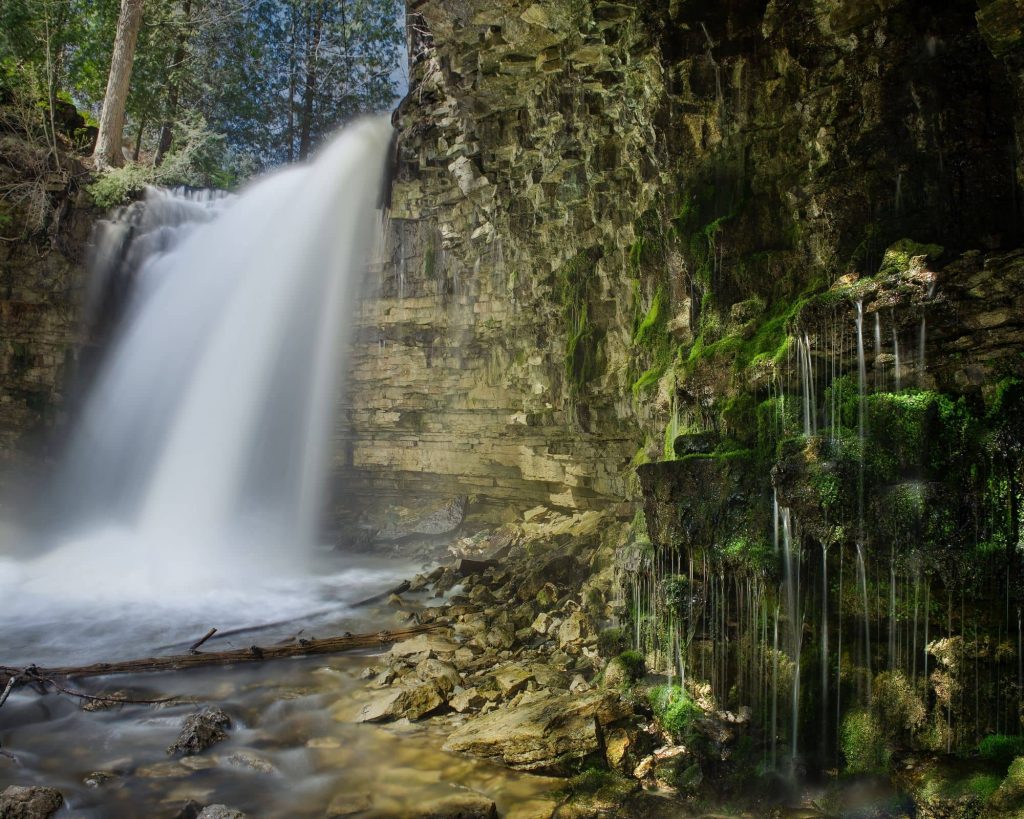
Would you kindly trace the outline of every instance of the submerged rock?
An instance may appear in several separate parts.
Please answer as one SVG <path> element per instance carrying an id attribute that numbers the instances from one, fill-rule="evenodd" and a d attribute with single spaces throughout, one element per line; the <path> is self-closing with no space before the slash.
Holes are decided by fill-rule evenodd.
<path id="1" fill-rule="evenodd" d="M 465 788 L 453 788 L 452 792 L 421 800 L 417 806 L 408 813 L 409 819 L 497 819 L 498 814 L 494 801 L 480 793 Z"/>
<path id="2" fill-rule="evenodd" d="M 215 706 L 210 706 L 185 718 L 181 731 L 175 741 L 167 750 L 168 755 L 180 754 L 185 755 L 197 754 L 228 737 L 225 729 L 231 727 L 231 720 L 223 710 Z"/>
<path id="3" fill-rule="evenodd" d="M 22 786 L 10 786 L 0 793 L 0 819 L 47 819 L 59 810 L 63 804 L 63 795 L 54 788 L 37 786 L 28 787 Z"/>

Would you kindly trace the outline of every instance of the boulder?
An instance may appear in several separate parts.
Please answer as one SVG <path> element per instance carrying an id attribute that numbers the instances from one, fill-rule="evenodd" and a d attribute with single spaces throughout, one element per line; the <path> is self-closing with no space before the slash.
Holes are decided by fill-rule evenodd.
<path id="1" fill-rule="evenodd" d="M 565 647 L 589 641 L 596 637 L 596 629 L 592 621 L 584 611 L 576 611 L 567 617 L 558 628 L 558 640 L 561 647 Z"/>
<path id="2" fill-rule="evenodd" d="M 188 755 L 197 754 L 216 743 L 227 738 L 226 729 L 231 726 L 231 720 L 223 710 L 215 706 L 209 706 L 196 713 L 189 715 L 184 719 L 181 731 L 175 741 L 167 750 L 168 755 Z"/>
<path id="3" fill-rule="evenodd" d="M 399 685 L 383 691 L 368 702 L 354 709 L 344 709 L 335 715 L 343 721 L 362 722 L 383 722 L 406 718 L 410 720 L 417 720 L 441 708 L 446 702 L 446 694 L 437 681 L 431 681 Z"/>
<path id="4" fill-rule="evenodd" d="M 603 693 L 574 696 L 567 693 L 546 691 L 524 694 L 517 706 L 501 708 L 469 721 L 455 730 L 444 746 L 444 750 L 463 753 L 496 761 L 516 769 L 557 773 L 564 772 L 574 763 L 600 751 L 602 744 L 602 727 L 626 715 L 626 709 L 616 696 Z"/>
<path id="5" fill-rule="evenodd" d="M 47 819 L 59 810 L 63 803 L 63 797 L 60 792 L 53 788 L 36 786 L 27 787 L 21 786 L 9 786 L 0 793 L 0 819 Z"/>

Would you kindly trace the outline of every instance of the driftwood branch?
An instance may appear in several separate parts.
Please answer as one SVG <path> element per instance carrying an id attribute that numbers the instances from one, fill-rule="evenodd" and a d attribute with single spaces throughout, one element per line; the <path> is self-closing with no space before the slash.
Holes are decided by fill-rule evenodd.
<path id="1" fill-rule="evenodd" d="M 321 639 L 299 639 L 297 644 L 262 646 L 254 645 L 245 649 L 144 658 L 110 663 L 97 663 L 89 665 L 43 668 L 31 667 L 27 669 L 0 665 L 0 684 L 6 690 L 19 685 L 51 681 L 55 678 L 97 677 L 116 674 L 173 671 L 205 666 L 264 661 L 284 658 L 338 653 L 356 649 L 377 647 L 405 639 L 437 628 L 436 624 L 426 624 L 393 631 L 383 631 L 373 634 L 345 635 Z"/>
<path id="2" fill-rule="evenodd" d="M 194 649 L 207 640 L 213 639 L 218 640 L 243 634 L 254 634 L 283 626 L 290 625 L 314 618 L 337 613 L 339 607 L 333 606 L 304 614 L 299 617 L 284 619 L 258 625 L 241 627 L 225 630 L 212 629 L 213 633 L 208 633 L 200 643 L 192 644 L 190 650 Z M 393 594 L 402 594 L 410 588 L 410 582 L 406 580 L 395 587 L 350 605 L 349 608 L 359 608 L 385 600 Z M 185 643 L 175 643 L 157 647 L 161 650 L 169 650 L 183 647 Z"/>

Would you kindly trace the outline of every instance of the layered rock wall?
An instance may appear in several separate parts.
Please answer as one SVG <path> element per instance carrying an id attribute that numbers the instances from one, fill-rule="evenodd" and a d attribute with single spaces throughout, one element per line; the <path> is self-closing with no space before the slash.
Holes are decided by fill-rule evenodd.
<path id="1" fill-rule="evenodd" d="M 718 426 L 721 402 L 750 386 L 733 376 L 733 356 L 681 368 L 721 340 L 749 336 L 788 311 L 801 293 L 826 288 L 844 274 L 874 274 L 891 242 L 904 236 L 943 245 L 945 265 L 963 251 L 1015 247 L 1022 227 L 1016 172 L 1014 69 L 979 31 L 974 3 L 691 2 L 653 3 L 420 0 L 409 5 L 412 89 L 396 115 L 400 150 L 386 245 L 373 294 L 362 306 L 345 427 L 339 431 L 338 467 L 346 503 L 411 495 L 471 494 L 503 504 L 592 507 L 629 496 L 634 488 L 630 464 L 664 456 L 676 432 Z"/>

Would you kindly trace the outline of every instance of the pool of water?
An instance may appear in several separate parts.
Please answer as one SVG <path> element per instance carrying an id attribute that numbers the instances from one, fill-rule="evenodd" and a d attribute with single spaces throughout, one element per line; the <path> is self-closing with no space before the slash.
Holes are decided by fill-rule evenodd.
<path id="1" fill-rule="evenodd" d="M 0 710 L 0 747 L 17 761 L 0 756 L 0 789 L 10 784 L 40 784 L 59 788 L 75 817 L 175 816 L 187 801 L 223 803 L 258 817 L 398 816 L 466 787 L 493 798 L 502 814 L 521 818 L 550 815 L 555 803 L 546 795 L 562 781 L 518 773 L 487 763 L 441 752 L 443 728 L 426 723 L 379 726 L 341 721 L 368 692 L 358 675 L 375 661 L 373 652 L 174 672 L 71 681 L 69 687 L 95 694 L 126 690 L 137 699 L 182 698 L 162 705 L 124 705 L 118 709 L 86 711 L 81 700 L 51 691 L 44 694 L 25 688 L 16 690 Z M 361 559 L 359 568 L 349 567 L 304 583 L 293 580 L 251 591 L 147 607 L 136 602 L 113 605 L 25 606 L 5 614 L 5 633 L 0 664 L 68 664 L 179 652 L 214 625 L 223 631 L 285 620 L 273 628 L 234 634 L 206 644 L 211 650 L 269 644 L 298 634 L 320 637 L 400 627 L 394 609 L 351 605 L 412 575 L 414 567 Z M 217 704 L 233 719 L 228 739 L 193 757 L 177 760 L 166 755 L 186 715 L 206 704 Z"/>

